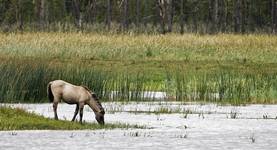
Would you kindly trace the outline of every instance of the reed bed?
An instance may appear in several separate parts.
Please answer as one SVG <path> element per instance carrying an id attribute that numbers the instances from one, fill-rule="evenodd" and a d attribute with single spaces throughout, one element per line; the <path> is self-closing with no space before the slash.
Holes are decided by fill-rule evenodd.
<path id="1" fill-rule="evenodd" d="M 214 73 L 198 71 L 184 72 L 181 70 L 174 70 L 161 72 L 162 76 L 154 81 L 150 72 L 133 72 L 101 69 L 97 68 L 66 64 L 60 65 L 48 64 L 43 62 L 18 64 L 13 61 L 8 61 L 0 63 L 0 102 L 47 102 L 46 87 L 48 82 L 55 79 L 62 79 L 77 85 L 86 85 L 94 91 L 102 100 L 111 101 L 147 101 L 155 99 L 150 96 L 143 95 L 150 91 L 161 91 L 166 93 L 165 100 L 188 101 L 193 101 L 240 104 L 245 103 L 276 103 L 277 95 L 277 73 L 244 73 L 231 70 L 212 72 Z"/>

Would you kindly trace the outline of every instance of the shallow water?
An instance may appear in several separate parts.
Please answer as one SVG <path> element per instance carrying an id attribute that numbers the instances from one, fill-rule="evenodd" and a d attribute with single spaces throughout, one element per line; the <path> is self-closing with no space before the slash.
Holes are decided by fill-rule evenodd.
<path id="1" fill-rule="evenodd" d="M 65 131 L 0 131 L 0 149 L 48 149 L 136 149 L 230 149 L 276 149 L 277 145 L 277 120 L 275 119 L 277 115 L 277 105 L 257 105 L 241 106 L 237 107 L 233 106 L 220 106 L 213 104 L 201 105 L 192 103 L 190 104 L 185 104 L 177 102 L 146 102 L 142 103 L 103 103 L 106 110 L 105 121 L 111 123 L 117 122 L 144 125 L 152 129 L 125 129 L 105 130 Z M 52 104 L 13 104 L 12 107 L 20 107 L 48 117 L 53 117 Z M 59 118 L 70 120 L 73 115 L 75 106 L 64 104 L 59 104 L 58 109 Z M 95 122 L 94 115 L 90 108 L 85 106 L 84 120 L 88 122 Z M 175 112 L 170 114 L 156 114 L 151 112 L 160 110 L 165 109 Z M 235 119 L 230 118 L 236 113 Z M 189 112 L 193 114 L 182 113 L 185 111 Z"/>

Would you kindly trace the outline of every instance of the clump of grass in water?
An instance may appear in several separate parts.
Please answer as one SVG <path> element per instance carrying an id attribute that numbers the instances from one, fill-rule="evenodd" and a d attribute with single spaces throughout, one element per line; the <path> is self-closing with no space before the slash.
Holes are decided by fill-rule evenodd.
<path id="1" fill-rule="evenodd" d="M 156 114 L 160 114 L 164 113 L 167 114 L 172 113 L 174 112 L 170 109 L 172 108 L 166 107 L 160 107 L 154 111 Z"/>
<path id="2" fill-rule="evenodd" d="M 201 73 L 197 72 L 184 74 L 179 72 L 182 70 L 177 70 L 174 77 L 174 73 L 168 73 L 167 79 L 165 85 L 169 85 L 167 81 L 170 81 L 170 87 L 167 93 L 176 93 L 176 100 L 191 101 L 202 101 L 207 102 L 226 103 L 230 103 L 236 105 L 248 103 L 276 103 L 277 94 L 272 91 L 277 90 L 276 82 L 277 74 L 250 74 L 233 71 L 229 71 L 210 73 Z"/>
<path id="3" fill-rule="evenodd" d="M 175 135 L 176 138 L 188 138 L 188 135 L 187 134 L 184 134 L 180 135 Z"/>
<path id="4" fill-rule="evenodd" d="M 75 122 L 65 121 L 59 120 L 59 121 L 47 118 L 45 118 L 42 116 L 37 115 L 33 113 L 26 112 L 25 110 L 17 108 L 13 109 L 8 107 L 0 107 L 0 130 L 73 130 L 92 129 L 90 130 L 99 129 L 104 129 L 125 128 L 145 128 L 145 127 L 137 125 L 132 125 L 119 123 L 111 124 L 108 123 L 102 126 L 96 123 L 88 123 L 80 124 Z"/>
<path id="5" fill-rule="evenodd" d="M 230 116 L 229 117 L 232 119 L 237 119 L 238 115 L 238 112 L 234 110 L 233 109 L 230 113 Z M 228 116 L 226 117 L 228 118 Z"/>
<path id="6" fill-rule="evenodd" d="M 254 143 L 256 142 L 256 139 L 254 134 L 253 132 L 249 138 L 253 144 Z"/>
<path id="7" fill-rule="evenodd" d="M 124 136 L 138 137 L 152 137 L 151 133 L 149 132 L 150 133 L 146 132 L 144 133 L 137 131 L 134 132 L 124 133 Z"/>

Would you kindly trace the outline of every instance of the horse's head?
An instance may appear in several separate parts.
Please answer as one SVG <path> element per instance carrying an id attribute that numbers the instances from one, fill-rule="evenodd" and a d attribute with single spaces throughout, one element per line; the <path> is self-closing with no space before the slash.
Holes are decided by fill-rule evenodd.
<path id="1" fill-rule="evenodd" d="M 95 105 L 94 104 L 94 109 L 93 109 L 95 113 L 95 118 L 99 124 L 104 125 L 105 121 L 104 123 L 104 117 L 105 113 L 104 109 L 101 104 L 98 97 L 97 97 L 95 93 L 92 92 L 91 95 L 92 95 L 92 99 Z"/>
<path id="2" fill-rule="evenodd" d="M 95 118 L 100 125 L 104 125 L 105 124 L 104 119 L 104 113 L 98 113 L 100 114 L 96 114 Z"/>

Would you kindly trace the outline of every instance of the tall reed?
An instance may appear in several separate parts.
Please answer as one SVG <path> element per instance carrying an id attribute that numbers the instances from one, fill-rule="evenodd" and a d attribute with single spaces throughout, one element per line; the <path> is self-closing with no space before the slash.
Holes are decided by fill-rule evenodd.
<path id="1" fill-rule="evenodd" d="M 49 81 L 57 79 L 61 79 L 79 85 L 86 85 L 94 91 L 101 99 L 111 101 L 134 101 L 153 100 L 153 95 L 149 94 L 149 91 L 160 91 L 165 92 L 167 96 L 163 99 L 182 101 L 199 101 L 237 104 L 246 103 L 276 103 L 277 97 L 277 73 L 244 73 L 232 70 L 222 70 L 213 72 L 199 71 L 183 71 L 179 69 L 173 69 L 161 72 L 165 75 L 154 81 L 153 76 L 151 71 L 137 71 L 133 72 L 129 70 L 108 70 L 104 68 L 101 69 L 79 64 L 75 65 L 71 65 L 67 63 L 63 63 L 59 64 L 40 61 L 42 62 L 33 63 L 32 61 L 23 63 L 17 63 L 13 61 L 0 62 L 0 102 L 47 102 L 46 86 Z"/>

